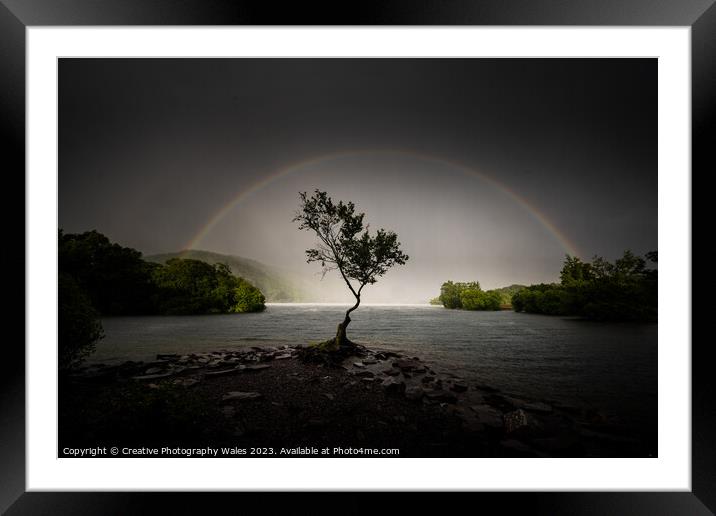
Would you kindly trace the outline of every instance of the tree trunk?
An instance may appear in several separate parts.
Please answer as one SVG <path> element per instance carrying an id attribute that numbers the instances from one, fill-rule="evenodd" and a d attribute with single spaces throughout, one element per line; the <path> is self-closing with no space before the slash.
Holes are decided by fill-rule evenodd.
<path id="1" fill-rule="evenodd" d="M 335 339 L 335 343 L 338 348 L 349 345 L 352 343 L 348 340 L 346 333 L 347 327 L 351 321 L 350 313 L 359 307 L 360 301 L 360 296 L 356 296 L 356 302 L 351 308 L 347 310 L 343 322 L 338 325 Z"/>

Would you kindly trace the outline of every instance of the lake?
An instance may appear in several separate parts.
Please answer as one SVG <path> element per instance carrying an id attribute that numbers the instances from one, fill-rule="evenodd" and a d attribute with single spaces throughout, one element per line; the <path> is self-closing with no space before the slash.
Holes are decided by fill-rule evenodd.
<path id="1" fill-rule="evenodd" d="M 419 357 L 440 373 L 457 375 L 470 382 L 489 385 L 514 395 L 572 406 L 588 407 L 616 415 L 626 423 L 656 429 L 657 391 L 657 324 L 595 323 L 568 318 L 516 313 L 511 311 L 485 312 L 451 310 L 429 305 L 366 305 L 353 312 L 348 334 L 351 339 L 369 347 L 400 351 Z M 199 316 L 116 317 L 102 319 L 106 335 L 88 361 L 109 364 L 129 360 L 151 361 L 160 353 L 186 353 L 247 347 L 318 342 L 334 335 L 347 306 L 311 304 L 269 304 L 263 313 Z"/>

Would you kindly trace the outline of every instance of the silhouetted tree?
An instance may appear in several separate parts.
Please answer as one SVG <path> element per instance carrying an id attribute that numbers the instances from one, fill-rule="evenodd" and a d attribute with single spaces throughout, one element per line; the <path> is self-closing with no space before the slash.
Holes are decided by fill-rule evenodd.
<path id="1" fill-rule="evenodd" d="M 325 191 L 316 190 L 309 198 L 306 192 L 300 193 L 300 207 L 293 220 L 299 223 L 299 229 L 312 231 L 317 235 L 319 241 L 314 248 L 306 250 L 307 262 L 320 262 L 323 275 L 332 270 L 338 271 L 356 300 L 354 305 L 346 311 L 344 321 L 338 325 L 335 339 L 328 342 L 327 350 L 337 350 L 342 346 L 352 346 L 346 335 L 346 330 L 351 320 L 350 315 L 360 304 L 362 291 L 365 286 L 374 283 L 393 266 L 405 264 L 409 257 L 400 250 L 400 244 L 395 233 L 381 228 L 372 236 L 363 221 L 365 213 L 356 213 L 354 203 L 339 201 L 335 204 Z"/>

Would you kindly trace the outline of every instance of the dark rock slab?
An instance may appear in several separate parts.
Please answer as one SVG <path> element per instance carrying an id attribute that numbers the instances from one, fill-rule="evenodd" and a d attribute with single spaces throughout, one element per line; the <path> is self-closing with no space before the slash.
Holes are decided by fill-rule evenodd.
<path id="1" fill-rule="evenodd" d="M 384 380 L 381 385 L 385 391 L 385 392 L 391 394 L 400 393 L 405 392 L 406 386 L 404 381 L 398 380 L 393 377 L 389 377 Z"/>
<path id="2" fill-rule="evenodd" d="M 169 377 L 173 375 L 172 371 L 167 373 L 155 374 L 143 375 L 131 377 L 135 380 L 142 381 L 147 381 L 159 379 Z"/>
<path id="3" fill-rule="evenodd" d="M 256 392 L 249 392 L 233 391 L 225 394 L 222 398 L 223 401 L 239 401 L 243 400 L 256 399 L 262 398 L 264 396 L 260 393 Z"/>
<path id="4" fill-rule="evenodd" d="M 452 393 L 448 391 L 436 390 L 431 391 L 426 391 L 425 396 L 428 400 L 437 402 L 456 403 L 458 398 Z"/>
<path id="5" fill-rule="evenodd" d="M 502 415 L 499 411 L 488 405 L 483 404 L 481 405 L 473 405 L 469 407 L 477 416 L 481 423 L 488 427 L 495 429 L 503 429 L 503 419 Z"/>
<path id="6" fill-rule="evenodd" d="M 420 401 L 425 394 L 425 390 L 420 386 L 417 385 L 406 388 L 405 393 L 405 398 L 411 401 Z"/>
<path id="7" fill-rule="evenodd" d="M 393 362 L 393 366 L 398 368 L 404 371 L 412 371 L 420 366 L 419 362 L 412 360 L 400 360 Z"/>
<path id="8" fill-rule="evenodd" d="M 453 383 L 450 388 L 452 391 L 460 393 L 462 392 L 466 392 L 468 389 L 468 385 L 462 382 L 453 382 Z"/>
<path id="9" fill-rule="evenodd" d="M 177 379 L 173 381 L 176 385 L 180 385 L 186 387 L 190 387 L 199 383 L 199 379 L 195 378 L 185 378 L 181 379 Z"/>
<path id="10" fill-rule="evenodd" d="M 515 408 L 514 404 L 504 396 L 492 393 L 485 396 L 484 397 L 485 402 L 491 406 L 495 407 L 504 412 L 508 412 L 514 410 Z"/>
<path id="11" fill-rule="evenodd" d="M 257 371 L 267 369 L 271 367 L 270 365 L 266 364 L 255 364 L 257 365 L 252 365 L 246 366 L 242 369 L 245 371 Z"/>
<path id="12" fill-rule="evenodd" d="M 529 403 L 525 403 L 521 405 L 522 409 L 537 413 L 541 413 L 546 414 L 552 413 L 553 409 L 551 405 L 541 402 L 531 402 Z"/>
<path id="13" fill-rule="evenodd" d="M 232 375 L 236 374 L 241 373 L 244 368 L 235 367 L 235 368 L 221 370 L 215 371 L 210 371 L 205 373 L 205 376 L 210 377 L 216 377 Z"/>

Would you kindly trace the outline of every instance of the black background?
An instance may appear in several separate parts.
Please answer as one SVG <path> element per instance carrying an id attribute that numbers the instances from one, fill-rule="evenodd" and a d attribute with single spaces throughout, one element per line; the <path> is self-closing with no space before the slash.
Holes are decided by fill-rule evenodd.
<path id="1" fill-rule="evenodd" d="M 325 494 L 276 495 L 230 494 L 25 493 L 24 345 L 24 302 L 20 302 L 20 289 L 24 300 L 24 279 L 16 272 L 24 268 L 24 224 L 19 223 L 24 211 L 24 51 L 24 27 L 29 25 L 234 24 L 319 24 L 576 25 L 692 25 L 692 135 L 693 155 L 692 190 L 695 196 L 707 196 L 706 180 L 716 169 L 713 149 L 716 144 L 716 8 L 711 0 L 651 1 L 647 0 L 567 1 L 533 0 L 445 1 L 441 0 L 335 3 L 331 11 L 307 3 L 241 2 L 226 0 L 2 0 L 0 7 L 0 147 L 5 197 L 2 207 L 5 235 L 1 254 L 6 275 L 4 319 L 15 332 L 3 339 L 0 397 L 0 509 L 10 514 L 126 514 L 219 512 L 219 503 L 227 513 L 277 512 L 284 503 L 292 514 L 342 513 L 355 514 L 388 508 L 384 495 L 350 493 L 339 501 Z M 713 405 L 714 381 L 711 338 L 699 338 L 697 321 L 713 310 L 713 301 L 700 303 L 693 299 L 692 371 L 693 375 L 692 418 L 692 493 L 488 493 L 446 501 L 415 493 L 402 497 L 401 511 L 449 508 L 481 512 L 526 512 L 530 514 L 708 514 L 716 508 L 716 411 Z M 693 241 L 693 271 L 701 271 L 710 254 Z M 701 216 L 693 215 L 692 236 L 712 221 L 705 209 Z M 712 278 L 694 284 L 694 295 L 712 286 Z"/>

